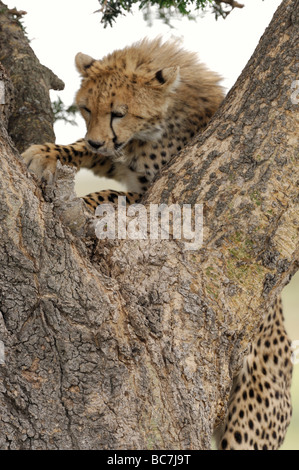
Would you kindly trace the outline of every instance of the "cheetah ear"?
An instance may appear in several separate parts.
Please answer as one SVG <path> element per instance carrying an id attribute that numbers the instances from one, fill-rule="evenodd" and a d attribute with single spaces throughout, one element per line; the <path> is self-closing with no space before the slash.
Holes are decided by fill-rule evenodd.
<path id="1" fill-rule="evenodd" d="M 88 55 L 82 53 L 78 53 L 75 58 L 75 64 L 79 73 L 83 76 L 87 76 L 88 74 L 88 70 L 95 61 L 95 59 Z"/>
<path id="2" fill-rule="evenodd" d="M 159 82 L 160 86 L 166 87 L 169 91 L 173 91 L 179 85 L 180 81 L 180 72 L 179 67 L 167 67 L 156 72 L 155 77 L 155 82 Z"/>

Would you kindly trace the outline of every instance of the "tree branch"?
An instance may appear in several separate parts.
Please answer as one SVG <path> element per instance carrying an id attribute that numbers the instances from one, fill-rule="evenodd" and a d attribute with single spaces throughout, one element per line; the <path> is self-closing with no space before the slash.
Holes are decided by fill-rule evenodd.
<path id="1" fill-rule="evenodd" d="M 245 5 L 241 4 L 234 0 L 216 0 L 216 3 L 219 4 L 223 3 L 226 4 L 230 5 L 233 8 L 231 9 L 236 8 L 243 8 L 244 6 Z"/>

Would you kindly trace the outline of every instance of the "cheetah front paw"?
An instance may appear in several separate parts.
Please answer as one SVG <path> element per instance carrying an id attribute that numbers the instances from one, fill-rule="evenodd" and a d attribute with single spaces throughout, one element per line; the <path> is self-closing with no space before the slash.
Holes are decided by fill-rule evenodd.
<path id="1" fill-rule="evenodd" d="M 38 180 L 43 181 L 50 183 L 53 179 L 56 169 L 57 160 L 57 156 L 50 147 L 51 146 L 46 144 L 44 145 L 33 145 L 28 148 L 23 154 L 22 152 L 22 157 L 27 167 L 30 172 L 34 173 Z"/>

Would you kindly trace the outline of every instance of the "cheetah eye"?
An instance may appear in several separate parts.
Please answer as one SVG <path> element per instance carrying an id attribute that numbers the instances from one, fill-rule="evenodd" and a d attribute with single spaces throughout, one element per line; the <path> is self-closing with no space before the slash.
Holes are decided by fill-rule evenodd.
<path id="1" fill-rule="evenodd" d="M 111 117 L 112 119 L 117 118 L 122 118 L 124 117 L 126 113 L 124 112 L 117 111 L 113 111 L 112 113 L 111 111 Z"/>
<path id="2" fill-rule="evenodd" d="M 88 113 L 89 114 L 91 114 L 91 110 L 88 108 L 84 106 L 83 106 L 81 107 L 80 108 L 80 109 Z"/>
<path id="3" fill-rule="evenodd" d="M 112 102 L 111 104 L 111 117 L 112 121 L 114 118 L 122 118 L 127 114 L 128 110 L 128 106 L 124 104 L 116 106 L 116 109 L 112 110 L 113 106 Z"/>

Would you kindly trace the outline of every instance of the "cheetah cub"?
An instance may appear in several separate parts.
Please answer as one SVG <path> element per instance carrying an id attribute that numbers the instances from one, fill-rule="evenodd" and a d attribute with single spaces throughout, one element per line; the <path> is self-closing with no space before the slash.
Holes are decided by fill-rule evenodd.
<path id="1" fill-rule="evenodd" d="M 79 52 L 76 57 L 76 66 L 82 77 L 82 83 L 76 97 L 76 103 L 86 122 L 87 132 L 85 138 L 70 145 L 57 145 L 50 143 L 32 146 L 22 154 L 28 168 L 41 179 L 48 179 L 55 172 L 57 160 L 66 165 L 90 169 L 97 175 L 112 178 L 125 184 L 128 192 L 102 191 L 90 194 L 83 198 L 92 211 L 103 202 L 115 202 L 118 195 L 126 195 L 128 203 L 137 202 L 163 166 L 173 158 L 208 122 L 219 106 L 224 96 L 219 83 L 220 77 L 198 62 L 196 54 L 182 50 L 176 42 L 164 42 L 157 39 L 152 41 L 144 40 L 122 50 L 118 50 L 98 61 Z M 291 409 L 289 392 L 291 375 L 290 344 L 284 329 L 281 305 L 277 302 L 266 318 L 263 325 L 240 374 L 235 380 L 227 415 L 219 441 L 220 449 L 276 449 L 281 445 L 291 416 Z"/>
<path id="2" fill-rule="evenodd" d="M 124 193 L 109 190 L 90 194 L 83 198 L 92 211 L 102 202 L 114 202 L 119 194 L 125 194 L 129 203 L 137 202 L 149 186 L 160 169 L 185 146 L 200 129 L 204 128 L 219 106 L 224 97 L 222 89 L 219 85 L 220 77 L 198 62 L 196 54 L 184 51 L 176 42 L 164 42 L 157 39 L 152 41 L 144 40 L 122 50 L 118 50 L 100 60 L 96 60 L 86 54 L 78 53 L 75 60 L 77 68 L 82 77 L 82 83 L 76 97 L 77 106 L 86 122 L 87 132 L 85 137 L 71 145 L 57 145 L 49 143 L 42 145 L 33 145 L 22 154 L 29 169 L 41 179 L 48 179 L 55 171 L 57 159 L 63 164 L 81 168 L 91 169 L 96 175 L 112 178 L 125 184 L 128 192 Z"/>

